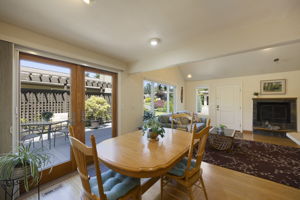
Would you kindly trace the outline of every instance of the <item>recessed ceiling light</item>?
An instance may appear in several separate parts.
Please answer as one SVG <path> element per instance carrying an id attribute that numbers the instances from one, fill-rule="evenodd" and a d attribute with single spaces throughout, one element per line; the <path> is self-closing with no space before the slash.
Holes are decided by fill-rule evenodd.
<path id="1" fill-rule="evenodd" d="M 192 78 L 192 76 L 193 75 L 189 74 L 188 73 L 187 78 Z"/>
<path id="2" fill-rule="evenodd" d="M 155 46 L 156 46 L 160 43 L 160 39 L 158 38 L 152 38 L 150 41 L 150 45 L 154 47 Z"/>
<path id="3" fill-rule="evenodd" d="M 96 1 L 94 0 L 83 0 L 83 2 L 89 5 L 90 4 Z"/>

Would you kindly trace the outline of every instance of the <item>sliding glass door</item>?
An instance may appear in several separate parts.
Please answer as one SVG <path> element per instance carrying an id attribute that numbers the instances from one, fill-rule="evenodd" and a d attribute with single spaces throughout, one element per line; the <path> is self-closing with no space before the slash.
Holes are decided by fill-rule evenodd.
<path id="1" fill-rule="evenodd" d="M 76 65 L 55 60 L 40 57 L 22 53 L 20 56 L 19 68 L 20 73 L 19 114 L 19 128 L 18 135 L 19 145 L 23 145 L 29 147 L 31 151 L 38 152 L 49 155 L 49 161 L 40 169 L 46 172 L 52 169 L 51 177 L 58 177 L 64 173 L 73 171 L 72 164 L 70 146 L 68 136 L 69 134 L 68 127 L 72 120 L 72 108 L 74 97 L 74 93 L 76 89 L 73 85 L 75 77 Z M 48 177 L 48 173 L 44 173 L 45 179 Z"/>
<path id="2" fill-rule="evenodd" d="M 69 136 L 68 125 L 74 126 L 75 133 L 75 137 L 89 145 L 90 145 L 90 135 L 95 134 L 98 143 L 104 140 L 117 135 L 117 74 L 115 73 L 94 69 L 70 63 L 46 58 L 23 53 L 20 53 L 19 69 L 20 73 L 19 110 L 19 128 L 17 133 L 19 144 L 29 147 L 31 151 L 38 151 L 44 154 L 48 154 L 50 158 L 49 162 L 41 169 L 44 172 L 42 182 L 46 182 L 64 175 L 76 169 L 75 161 L 73 157 L 69 141 Z M 53 172 L 49 173 L 51 168 Z"/>

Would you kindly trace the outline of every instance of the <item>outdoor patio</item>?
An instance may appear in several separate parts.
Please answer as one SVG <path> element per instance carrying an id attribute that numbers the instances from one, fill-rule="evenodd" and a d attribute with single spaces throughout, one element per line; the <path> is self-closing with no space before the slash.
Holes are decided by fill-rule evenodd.
<path id="1" fill-rule="evenodd" d="M 29 145 L 31 142 L 31 146 L 32 150 L 35 149 L 40 149 L 44 154 L 44 152 L 49 154 L 50 156 L 50 162 L 44 169 L 61 164 L 70 160 L 70 143 L 68 139 L 65 139 L 65 135 L 61 134 L 62 135 L 56 135 L 55 148 L 54 145 L 54 139 L 51 135 L 51 147 L 50 149 L 49 142 L 47 136 L 48 135 L 44 135 L 43 140 L 44 143 L 42 148 L 42 146 L 41 141 L 39 137 L 34 138 L 34 146 L 33 148 L 32 140 L 25 141 L 24 145 Z M 88 146 L 91 146 L 90 137 L 93 133 L 96 138 L 96 143 L 99 143 L 107 139 L 111 138 L 112 134 L 111 122 L 106 124 L 102 125 L 101 127 L 97 129 L 93 129 L 87 128 L 85 129 L 86 133 L 85 139 Z"/>

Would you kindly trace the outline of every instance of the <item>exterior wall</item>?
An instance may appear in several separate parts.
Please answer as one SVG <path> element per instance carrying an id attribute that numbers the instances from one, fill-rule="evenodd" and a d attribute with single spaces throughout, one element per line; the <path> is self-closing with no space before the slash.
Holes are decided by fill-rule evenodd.
<path id="1" fill-rule="evenodd" d="M 5 153 L 12 151 L 12 134 L 10 133 L 12 124 L 12 97 L 13 67 L 13 44 L 0 40 L 0 154 Z"/>
<path id="2" fill-rule="evenodd" d="M 180 98 L 180 91 L 182 86 L 185 92 L 185 82 L 181 74 L 180 70 L 176 67 L 173 68 L 168 68 L 160 70 L 153 71 L 141 73 L 131 74 L 123 74 L 121 82 L 122 97 L 121 104 L 122 109 L 121 113 L 121 129 L 119 133 L 122 134 L 132 131 L 135 131 L 142 123 L 144 109 L 143 106 L 143 96 L 144 92 L 143 87 L 143 80 L 149 80 L 176 86 L 176 110 L 185 110 L 185 99 L 183 99 L 183 103 L 181 103 Z"/>
<path id="3" fill-rule="evenodd" d="M 287 90 L 285 95 L 261 95 L 258 97 L 272 98 L 297 97 L 297 111 L 298 115 L 297 120 L 297 124 L 298 132 L 300 129 L 300 79 L 300 71 L 293 71 L 289 72 L 266 74 L 260 75 L 239 77 L 233 78 L 219 79 L 200 81 L 190 81 L 186 82 L 186 104 L 187 110 L 192 111 L 196 111 L 196 87 L 207 86 L 209 87 L 210 103 L 209 107 L 210 117 L 212 120 L 212 124 L 214 124 L 216 120 L 216 116 L 215 111 L 216 106 L 215 102 L 216 96 L 216 87 L 222 85 L 241 85 L 242 91 L 242 126 L 243 130 L 252 130 L 253 108 L 253 102 L 252 100 L 254 92 L 260 92 L 260 80 L 285 79 L 287 80 Z"/>

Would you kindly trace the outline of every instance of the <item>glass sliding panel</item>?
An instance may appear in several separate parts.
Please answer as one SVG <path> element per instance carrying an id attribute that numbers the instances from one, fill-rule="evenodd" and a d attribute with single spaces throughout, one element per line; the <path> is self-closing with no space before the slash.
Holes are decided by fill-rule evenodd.
<path id="1" fill-rule="evenodd" d="M 50 163 L 45 168 L 49 168 L 70 161 L 70 144 L 68 138 L 68 127 L 70 119 L 71 101 L 70 91 L 71 85 L 71 69 L 66 67 L 23 59 L 20 59 L 20 84 L 21 88 L 20 101 L 20 125 L 18 137 L 19 137 L 19 143 L 30 147 L 33 152 L 37 150 L 50 154 Z"/>
<path id="2" fill-rule="evenodd" d="M 85 140 L 87 145 L 91 146 L 90 137 L 92 133 L 96 138 L 96 143 L 99 143 L 103 141 L 112 137 L 112 92 L 112 76 L 92 71 L 85 71 Z"/>

